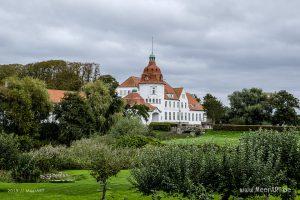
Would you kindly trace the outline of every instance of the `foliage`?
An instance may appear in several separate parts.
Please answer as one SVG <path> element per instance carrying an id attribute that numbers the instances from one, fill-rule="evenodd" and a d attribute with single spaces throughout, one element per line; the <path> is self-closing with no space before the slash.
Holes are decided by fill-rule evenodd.
<path id="1" fill-rule="evenodd" d="M 140 135 L 124 135 L 120 137 L 119 137 L 116 142 L 117 147 L 124 147 L 139 148 L 143 147 L 148 144 L 153 145 L 158 145 L 162 144 L 158 141 L 152 138 Z"/>
<path id="2" fill-rule="evenodd" d="M 132 172 L 134 185 L 142 192 L 148 194 L 154 191 L 162 190 L 168 192 L 177 192 L 182 193 L 186 196 L 192 194 L 189 186 L 197 187 L 200 185 L 213 192 L 217 192 L 223 195 L 222 199 L 228 199 L 231 195 L 239 197 L 245 197 L 255 195 L 255 193 L 243 193 L 239 188 L 251 188 L 255 187 L 266 188 L 270 188 L 279 186 L 287 186 L 294 191 L 299 183 L 299 176 L 300 172 L 299 168 L 300 157 L 298 139 L 297 134 L 292 131 L 288 131 L 281 133 L 274 131 L 260 131 L 250 133 L 244 136 L 237 147 L 228 149 L 211 146 L 204 147 L 188 146 L 178 146 L 148 147 L 138 156 L 135 167 Z M 271 194 L 267 191 L 259 194 L 268 196 Z M 293 192 L 289 194 L 289 198 L 293 198 Z M 278 193 L 273 195 L 279 195 Z"/>
<path id="3" fill-rule="evenodd" d="M 29 155 L 25 154 L 21 154 L 18 159 L 18 161 L 17 163 L 12 170 L 12 177 L 15 182 L 37 182 L 39 179 L 41 172 L 36 163 L 34 159 Z"/>
<path id="4" fill-rule="evenodd" d="M 206 94 L 205 98 L 204 96 L 203 106 L 206 112 L 208 118 L 212 120 L 213 124 L 217 123 L 215 122 L 219 123 L 222 117 L 224 117 L 225 111 L 224 107 L 221 101 L 217 99 L 217 98 L 210 94 Z"/>
<path id="5" fill-rule="evenodd" d="M 96 131 L 95 128 L 95 121 L 92 109 L 88 105 L 87 103 L 81 95 L 77 93 L 67 93 L 61 102 L 55 106 L 54 112 L 55 116 L 55 119 L 59 121 L 59 124 L 58 124 L 60 132 L 59 133 L 58 139 L 60 142 L 69 146 L 72 141 L 80 139 L 83 137 L 87 137 Z"/>
<path id="6" fill-rule="evenodd" d="M 202 186 L 194 183 L 191 178 L 196 175 L 194 170 L 190 166 L 194 166 L 193 161 L 194 160 L 193 156 L 200 152 L 197 147 L 189 146 L 184 147 L 176 146 L 167 146 L 162 148 L 160 147 L 150 147 L 144 150 L 144 151 L 139 157 L 135 167 L 132 171 L 132 175 L 134 179 L 133 183 L 138 189 L 140 191 L 146 194 L 150 194 L 156 191 L 163 190 L 161 191 L 169 192 L 182 193 L 186 196 L 194 196 L 197 188 Z"/>
<path id="7" fill-rule="evenodd" d="M 83 88 L 83 92 L 84 91 L 86 95 L 86 99 L 88 107 L 93 111 L 93 117 L 95 121 L 95 130 L 100 133 L 106 133 L 107 129 L 107 114 L 109 111 L 109 109 L 113 100 L 112 96 L 110 94 L 109 87 L 108 89 L 107 85 L 100 80 L 94 81 L 96 82 L 86 84 Z M 116 113 L 112 113 L 112 115 L 114 114 Z"/>
<path id="8" fill-rule="evenodd" d="M 6 169 L 7 170 L 14 166 L 17 161 L 19 152 L 18 149 L 18 144 L 17 140 L 15 136 L 11 134 L 0 133 L 0 170 Z"/>
<path id="9" fill-rule="evenodd" d="M 105 150 L 95 156 L 92 162 L 91 173 L 91 174 L 96 180 L 102 184 L 102 200 L 105 200 L 106 191 L 107 189 L 107 185 L 108 179 L 112 176 L 116 176 L 124 167 L 124 160 L 121 156 L 120 158 L 119 152 L 109 148 L 105 149 L 102 150 Z"/>
<path id="10" fill-rule="evenodd" d="M 267 121 L 270 121 L 271 117 L 272 109 L 271 105 L 269 104 L 268 95 L 261 90 L 261 89 L 256 88 L 252 88 L 250 89 L 244 89 L 241 91 L 236 91 L 229 95 L 229 99 L 230 103 L 231 111 L 230 110 L 231 119 L 234 119 L 235 123 L 239 120 L 240 124 L 252 124 L 250 125 L 262 124 Z"/>
<path id="11" fill-rule="evenodd" d="M 171 127 L 176 125 L 177 124 L 173 124 L 168 122 L 151 122 L 149 126 L 149 129 L 153 130 L 164 131 L 171 131 Z"/>
<path id="12" fill-rule="evenodd" d="M 4 84 L 6 78 L 14 76 L 18 76 L 20 73 L 22 69 L 22 65 L 18 64 L 8 64 L 6 65 L 0 65 L 0 84 Z"/>
<path id="13" fill-rule="evenodd" d="M 123 117 L 114 124 L 111 128 L 109 132 L 111 134 L 117 137 L 119 136 L 126 135 L 145 135 L 149 132 L 148 131 L 147 127 L 143 124 L 139 118 L 135 117 Z"/>
<path id="14" fill-rule="evenodd" d="M 52 173 L 40 175 L 40 177 L 41 181 L 45 182 L 58 183 L 64 183 L 75 182 L 74 178 L 68 174 L 61 172 L 57 172 L 59 173 Z"/>
<path id="15" fill-rule="evenodd" d="M 271 104 L 275 110 L 273 115 L 272 118 L 272 122 L 273 124 L 284 125 L 297 125 L 297 113 L 295 109 L 300 108 L 299 99 L 298 99 L 291 94 L 284 90 L 275 93 L 271 95 Z"/>
<path id="16" fill-rule="evenodd" d="M 216 124 L 213 126 L 213 130 L 218 131 L 256 131 L 261 129 L 266 130 L 270 130 L 283 131 L 287 129 L 296 129 L 300 130 L 300 127 L 284 126 L 286 127 L 280 126 L 262 125 L 242 125 L 224 124 Z"/>
<path id="17" fill-rule="evenodd" d="M 138 117 L 142 117 L 147 123 L 149 116 L 149 107 L 148 107 L 145 105 L 139 104 L 141 105 L 136 104 L 132 106 L 128 105 L 126 105 L 125 108 L 124 115 L 128 117 L 134 116 Z"/>
<path id="18" fill-rule="evenodd" d="M 124 108 L 124 103 L 122 98 L 117 94 L 116 89 L 119 85 L 115 78 L 110 75 L 103 75 L 98 79 L 101 81 L 106 85 L 109 90 L 112 101 L 109 106 L 106 113 L 104 114 L 106 119 L 103 126 L 105 130 L 109 130 L 110 127 L 117 121 L 120 116 L 121 118 Z"/>
<path id="19" fill-rule="evenodd" d="M 6 86 L 0 86 L 0 115 L 1 123 L 4 129 L 8 133 L 15 133 L 19 135 L 29 135 L 35 137 L 38 133 L 41 123 L 41 121 L 47 119 L 52 106 L 49 100 L 48 94 L 46 90 L 45 84 L 39 80 L 26 77 L 22 79 L 14 78 L 10 78 L 6 79 Z"/>
<path id="20" fill-rule="evenodd" d="M 12 182 L 11 172 L 6 170 L 0 170 L 0 183 L 3 182 L 7 182 L 5 183 Z"/>
<path id="21" fill-rule="evenodd" d="M 28 154 L 34 161 L 36 165 L 41 171 L 42 173 L 53 172 L 51 171 L 61 170 L 67 168 L 68 165 L 71 165 L 68 163 L 72 163 L 71 157 L 67 155 L 67 151 L 66 147 L 62 146 L 52 147 L 54 146 L 48 145 L 44 146 L 37 150 L 29 152 Z"/>

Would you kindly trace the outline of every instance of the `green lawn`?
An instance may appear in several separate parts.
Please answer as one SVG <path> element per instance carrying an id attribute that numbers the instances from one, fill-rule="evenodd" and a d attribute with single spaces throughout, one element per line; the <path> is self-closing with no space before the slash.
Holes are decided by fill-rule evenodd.
<path id="1" fill-rule="evenodd" d="M 204 135 L 197 137 L 191 137 L 187 138 L 177 139 L 167 140 L 163 142 L 166 144 L 196 144 L 213 143 L 224 146 L 225 145 L 237 145 L 239 141 L 239 139 L 243 133 L 244 132 L 238 132 L 220 131 L 216 131 L 208 130 Z"/>
<path id="2" fill-rule="evenodd" d="M 100 198 L 100 194 L 98 190 L 99 186 L 93 178 L 89 174 L 89 170 L 67 170 L 66 173 L 77 176 L 77 180 L 72 183 L 4 183 L 0 183 L 0 200 L 51 200 L 55 199 L 64 200 L 94 200 Z M 107 199 L 110 200 L 112 199 L 117 200 L 150 200 L 153 198 L 150 196 L 145 196 L 135 190 L 132 185 L 128 180 L 130 173 L 127 169 L 119 173 L 117 177 L 111 178 L 109 184 L 109 189 L 107 193 Z M 161 195 L 163 200 L 180 199 L 178 198 L 169 196 Z M 218 195 L 215 195 L 215 200 L 220 199 Z M 278 200 L 281 198 L 276 198 L 272 197 L 271 200 Z M 296 199 L 300 199 L 299 197 Z"/>

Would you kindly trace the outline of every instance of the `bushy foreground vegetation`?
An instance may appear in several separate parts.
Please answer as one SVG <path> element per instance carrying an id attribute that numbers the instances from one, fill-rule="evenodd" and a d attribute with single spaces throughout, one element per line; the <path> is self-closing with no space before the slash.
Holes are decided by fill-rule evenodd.
<path id="1" fill-rule="evenodd" d="M 194 196 L 199 197 L 198 193 L 200 188 L 202 194 L 217 192 L 221 194 L 223 199 L 228 199 L 230 195 L 244 197 L 258 195 L 280 195 L 284 199 L 293 199 L 296 194 L 296 189 L 299 188 L 300 178 L 300 153 L 297 134 L 292 131 L 288 131 L 281 133 L 270 131 L 260 131 L 256 133 L 252 132 L 243 136 L 238 146 L 233 148 L 228 148 L 224 147 L 222 151 L 218 151 L 214 148 L 206 148 L 194 146 L 178 146 L 150 147 L 145 149 L 138 157 L 135 167 L 132 171 L 133 181 L 137 188 L 143 193 L 148 194 L 162 190 L 168 192 L 182 193 L 186 196 Z M 240 190 L 244 188 L 254 188 L 257 187 L 263 188 L 282 187 L 288 187 L 291 192 L 281 193 L 273 193 L 269 191 L 254 193 L 247 193 Z M 209 194 L 202 197 L 197 199 L 210 199 Z"/>

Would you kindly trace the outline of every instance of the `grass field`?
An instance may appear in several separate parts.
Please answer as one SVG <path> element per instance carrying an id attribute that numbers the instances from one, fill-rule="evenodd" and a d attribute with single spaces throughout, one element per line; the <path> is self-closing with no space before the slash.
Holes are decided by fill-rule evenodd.
<path id="1" fill-rule="evenodd" d="M 244 132 L 237 132 L 221 131 L 217 131 L 219 132 L 208 130 L 204 135 L 197 137 L 182 138 L 178 139 L 165 140 L 164 143 L 167 144 L 195 144 L 214 143 L 220 145 L 237 145 L 239 141 L 239 139 L 243 133 Z"/>

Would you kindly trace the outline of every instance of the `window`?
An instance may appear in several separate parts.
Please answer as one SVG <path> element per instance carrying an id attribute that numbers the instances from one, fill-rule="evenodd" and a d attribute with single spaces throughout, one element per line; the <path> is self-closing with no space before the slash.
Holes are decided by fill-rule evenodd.
<path id="1" fill-rule="evenodd" d="M 180 120 L 180 114 L 181 113 L 177 112 L 177 120 Z"/>
<path id="2" fill-rule="evenodd" d="M 152 99 L 152 103 L 155 103 L 155 99 Z"/>
<path id="3" fill-rule="evenodd" d="M 187 108 L 187 103 L 185 103 L 185 108 Z"/>
<path id="4" fill-rule="evenodd" d="M 151 99 L 148 99 L 148 102 L 151 103 Z"/>
<path id="5" fill-rule="evenodd" d="M 177 103 L 177 108 L 179 108 L 179 104 L 180 105 L 178 101 Z"/>
<path id="6" fill-rule="evenodd" d="M 183 120 L 183 113 L 181 113 L 181 120 Z"/>
<path id="7" fill-rule="evenodd" d="M 148 99 L 146 99 L 146 103 L 148 103 Z"/>
<path id="8" fill-rule="evenodd" d="M 156 86 L 152 86 L 151 89 L 151 93 L 152 95 L 156 95 Z"/>
<path id="9" fill-rule="evenodd" d="M 172 118 L 171 114 L 173 113 L 169 112 L 169 120 L 173 119 Z"/>
<path id="10" fill-rule="evenodd" d="M 158 104 L 158 99 L 156 99 L 156 104 Z"/>
<path id="11" fill-rule="evenodd" d="M 183 108 L 183 102 L 181 102 L 181 108 Z"/>
<path id="12" fill-rule="evenodd" d="M 194 121 L 198 121 L 198 114 L 196 114 L 196 120 Z"/>
<path id="13" fill-rule="evenodd" d="M 188 121 L 190 121 L 190 113 L 188 113 Z"/>
<path id="14" fill-rule="evenodd" d="M 171 109 L 171 103 L 173 102 L 169 101 L 169 106 Z"/>
<path id="15" fill-rule="evenodd" d="M 185 94 L 182 94 L 182 98 L 185 99 Z"/>
<path id="16" fill-rule="evenodd" d="M 185 113 L 185 120 L 187 120 L 187 113 Z"/>
<path id="17" fill-rule="evenodd" d="M 167 120 L 167 114 L 169 113 L 165 112 L 165 120 Z"/>
<path id="18" fill-rule="evenodd" d="M 173 120 L 176 120 L 176 114 L 177 113 L 173 112 Z"/>
<path id="19" fill-rule="evenodd" d="M 175 108 L 175 102 L 173 102 L 173 108 Z"/>
<path id="20" fill-rule="evenodd" d="M 159 99 L 159 104 L 161 104 L 161 99 Z"/>
<path id="21" fill-rule="evenodd" d="M 167 101 L 165 101 L 165 107 L 167 107 Z"/>
<path id="22" fill-rule="evenodd" d="M 194 121 L 194 113 L 192 113 L 192 121 Z"/>

